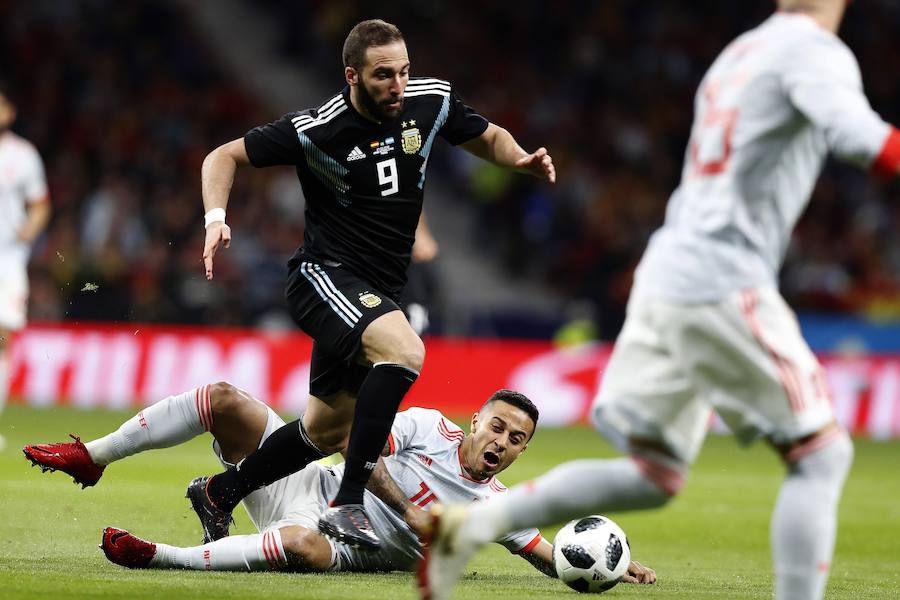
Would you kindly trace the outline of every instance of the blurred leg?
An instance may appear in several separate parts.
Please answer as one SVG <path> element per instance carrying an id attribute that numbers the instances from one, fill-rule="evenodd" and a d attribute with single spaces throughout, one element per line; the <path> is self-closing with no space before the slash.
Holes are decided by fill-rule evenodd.
<path id="1" fill-rule="evenodd" d="M 780 600 L 820 600 L 823 596 L 830 568 L 836 536 L 838 505 L 842 489 L 852 461 L 853 447 L 848 435 L 833 424 L 795 445 L 780 448 L 788 469 L 787 477 L 783 483 L 774 509 L 771 526 L 771 541 L 775 578 L 775 599 Z"/>

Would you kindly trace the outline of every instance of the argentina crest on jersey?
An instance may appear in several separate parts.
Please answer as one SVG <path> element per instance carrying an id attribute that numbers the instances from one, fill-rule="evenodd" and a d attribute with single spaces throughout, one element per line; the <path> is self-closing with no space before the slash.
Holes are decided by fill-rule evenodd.
<path id="1" fill-rule="evenodd" d="M 422 142 L 421 135 L 419 129 L 415 127 L 416 123 L 414 119 L 409 121 L 404 121 L 402 124 L 403 129 L 401 133 L 401 146 L 405 154 L 414 154 L 420 150 Z"/>

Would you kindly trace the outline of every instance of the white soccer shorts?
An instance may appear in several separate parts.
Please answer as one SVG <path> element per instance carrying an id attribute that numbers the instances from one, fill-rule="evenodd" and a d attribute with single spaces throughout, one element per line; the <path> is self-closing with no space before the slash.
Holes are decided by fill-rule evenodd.
<path id="1" fill-rule="evenodd" d="M 633 436 L 659 441 L 683 461 L 691 464 L 699 453 L 714 409 L 743 444 L 765 435 L 777 443 L 790 442 L 819 430 L 834 419 L 831 399 L 824 371 L 804 340 L 795 316 L 775 288 L 742 290 L 717 303 L 675 304 L 644 294 L 632 294 L 625 324 L 618 338 L 593 407 L 593 418 L 597 427 L 624 451 L 627 438 Z"/>
<path id="2" fill-rule="evenodd" d="M 270 529 L 277 529 L 293 525 L 299 525 L 317 531 L 319 517 L 323 511 L 325 504 L 320 491 L 320 466 L 315 463 L 311 463 L 303 469 L 251 493 L 243 501 L 246 510 L 254 524 L 260 532 Z M 271 408 L 267 407 L 268 416 L 265 430 L 260 441 L 260 445 L 276 430 L 286 424 Z M 214 450 L 222 463 L 227 467 L 232 465 L 223 459 L 218 443 L 214 443 Z"/>
<path id="3" fill-rule="evenodd" d="M 29 289 L 26 266 L 13 264 L 9 261 L 1 261 L 0 266 L 0 327 L 15 331 L 24 328 L 26 323 L 27 303 Z"/>

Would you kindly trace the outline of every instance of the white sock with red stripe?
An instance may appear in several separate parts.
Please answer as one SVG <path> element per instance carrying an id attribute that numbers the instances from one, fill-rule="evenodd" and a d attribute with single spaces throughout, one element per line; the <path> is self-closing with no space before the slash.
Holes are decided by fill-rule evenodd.
<path id="1" fill-rule="evenodd" d="M 85 444 L 92 459 L 96 464 L 103 466 L 131 455 L 150 449 L 166 448 L 183 443 L 210 429 L 212 422 L 211 402 L 209 396 L 209 385 L 175 396 L 171 396 L 144 409 L 123 424 L 115 431 L 103 437 Z"/>
<path id="2" fill-rule="evenodd" d="M 579 460 L 560 465 L 539 478 L 514 487 L 505 496 L 493 498 L 490 502 L 478 503 L 472 507 L 472 518 L 467 521 L 461 535 L 479 543 L 488 543 L 508 532 L 526 528 L 546 526 L 590 514 L 661 506 L 672 497 L 655 480 L 662 480 L 662 471 L 674 478 L 677 471 L 658 465 L 660 472 L 651 479 L 646 475 L 647 469 L 631 458 L 607 460 Z M 678 484 L 684 476 L 679 473 Z"/>
<path id="3" fill-rule="evenodd" d="M 156 554 L 149 564 L 149 568 L 227 571 L 264 571 L 286 566 L 287 562 L 279 530 L 273 529 L 259 534 L 230 536 L 202 546 L 183 548 L 162 544 L 156 544 Z"/>
<path id="4" fill-rule="evenodd" d="M 798 448 L 789 467 L 788 475 L 781 488 L 771 522 L 771 541 L 775 578 L 775 599 L 780 600 L 818 600 L 823 597 L 835 544 L 837 524 L 837 510 L 842 488 L 852 462 L 853 448 L 849 438 L 843 431 L 836 431 L 827 441 L 824 436 Z"/>

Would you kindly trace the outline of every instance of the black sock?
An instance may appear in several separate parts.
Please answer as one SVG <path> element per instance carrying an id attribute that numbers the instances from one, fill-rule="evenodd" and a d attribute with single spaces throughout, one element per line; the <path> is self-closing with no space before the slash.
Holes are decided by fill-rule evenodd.
<path id="1" fill-rule="evenodd" d="M 331 505 L 356 504 L 363 504 L 363 492 L 377 460 L 388 438 L 397 409 L 408 391 L 418 376 L 416 372 L 396 364 L 381 364 L 374 367 L 365 379 L 358 394 L 352 427 L 347 450 L 345 471 L 339 490 Z"/>
<path id="2" fill-rule="evenodd" d="M 325 455 L 312 443 L 303 427 L 302 418 L 285 425 L 273 432 L 258 449 L 246 457 L 240 464 L 239 468 L 231 467 L 224 472 L 213 477 L 206 488 L 209 498 L 219 509 L 230 512 L 245 497 L 254 491 L 298 471 L 314 460 L 321 458 Z"/>

